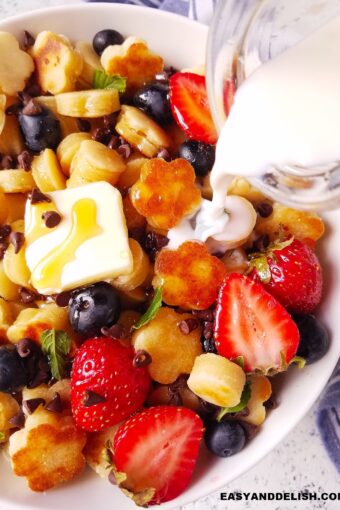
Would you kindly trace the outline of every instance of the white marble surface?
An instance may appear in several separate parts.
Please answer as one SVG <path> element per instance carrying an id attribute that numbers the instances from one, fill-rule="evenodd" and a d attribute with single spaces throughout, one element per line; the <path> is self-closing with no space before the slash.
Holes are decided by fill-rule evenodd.
<path id="1" fill-rule="evenodd" d="M 321 442 L 316 426 L 314 414 L 317 404 L 308 414 L 275 450 L 264 458 L 259 464 L 227 486 L 223 488 L 223 492 L 257 492 L 261 491 L 274 492 L 298 492 L 304 490 L 323 492 L 340 492 L 340 481 L 339 476 L 334 466 L 329 460 Z M 311 502 L 260 502 L 220 501 L 220 492 L 186 506 L 181 510 L 308 510 L 320 509 L 329 510 L 335 510 L 340 508 L 340 502 L 321 501 Z M 12 15 L 16 13 L 54 5 L 77 3 L 79 0 L 0 0 L 0 18 Z"/>

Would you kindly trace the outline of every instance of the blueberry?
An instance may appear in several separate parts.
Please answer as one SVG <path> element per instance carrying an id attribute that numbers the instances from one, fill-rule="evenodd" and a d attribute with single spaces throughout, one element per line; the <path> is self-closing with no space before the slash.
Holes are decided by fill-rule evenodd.
<path id="1" fill-rule="evenodd" d="M 94 49 L 96 53 L 100 56 L 107 47 L 111 45 L 119 45 L 123 43 L 124 39 L 120 33 L 115 30 L 110 29 L 106 29 L 98 32 L 94 36 L 92 44 Z"/>
<path id="2" fill-rule="evenodd" d="M 300 334 L 300 341 L 297 353 L 297 355 L 302 357 L 306 360 L 307 364 L 311 364 L 322 358 L 327 352 L 329 347 L 330 341 L 329 335 L 324 325 L 312 315 L 295 315 L 293 317 L 298 327 Z"/>
<path id="3" fill-rule="evenodd" d="M 180 145 L 179 150 L 179 157 L 184 159 L 188 161 L 193 167 L 197 176 L 201 176 L 202 177 L 208 174 L 211 170 L 214 164 L 215 158 L 215 146 L 192 140 L 189 140 Z"/>
<path id="4" fill-rule="evenodd" d="M 60 123 L 51 111 L 43 106 L 41 114 L 35 115 L 27 115 L 20 113 L 18 117 L 21 130 L 27 147 L 34 152 L 40 152 L 47 148 L 56 149 L 60 142 L 62 137 L 61 132 Z"/>
<path id="5" fill-rule="evenodd" d="M 170 105 L 169 94 L 169 87 L 168 83 L 156 82 L 143 86 L 134 96 L 133 101 L 135 106 L 151 117 L 158 123 L 162 125 L 169 124 L 173 119 Z"/>
<path id="6" fill-rule="evenodd" d="M 90 337 L 91 336 L 99 335 L 102 327 L 109 327 L 116 323 L 119 317 L 121 307 L 119 298 L 114 288 L 109 284 L 105 282 L 101 282 L 76 290 L 72 294 L 69 302 L 68 311 L 70 323 L 75 331 L 82 335 Z"/>
<path id="7" fill-rule="evenodd" d="M 0 391 L 7 393 L 11 393 L 18 390 L 27 383 L 27 374 L 23 362 L 14 346 L 4 346 L 0 348 Z"/>
<path id="8" fill-rule="evenodd" d="M 229 421 L 213 422 L 208 425 L 205 434 L 205 440 L 207 448 L 215 455 L 221 457 L 228 457 L 237 453 L 243 449 L 246 441 L 246 436 L 243 427 L 236 421 Z"/>

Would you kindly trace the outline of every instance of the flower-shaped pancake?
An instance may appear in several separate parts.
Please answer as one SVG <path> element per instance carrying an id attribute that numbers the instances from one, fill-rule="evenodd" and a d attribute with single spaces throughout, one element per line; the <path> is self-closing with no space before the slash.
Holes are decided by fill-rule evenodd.
<path id="1" fill-rule="evenodd" d="M 183 159 L 178 159 L 168 162 L 160 158 L 155 158 L 146 162 L 143 166 L 141 171 L 140 178 L 132 187 L 130 193 L 131 199 L 134 206 L 141 215 L 145 217 L 150 225 L 157 229 L 167 230 L 177 225 L 182 218 L 195 212 L 199 206 L 201 201 L 201 194 L 199 190 L 195 185 L 195 173 L 190 163 Z"/>
<path id="2" fill-rule="evenodd" d="M 226 269 L 223 263 L 216 257 L 209 254 L 206 245 L 193 241 L 188 241 L 181 245 L 177 250 L 163 249 L 157 257 L 155 265 L 155 277 L 153 281 L 154 286 L 162 286 L 163 290 L 162 294 L 162 298 L 165 303 L 172 306 L 177 306 L 186 309 L 202 310 L 208 308 L 213 304 L 217 297 L 218 289 L 226 275 Z"/>
<path id="3" fill-rule="evenodd" d="M 156 74 L 162 71 L 164 63 L 162 58 L 158 55 L 150 51 L 145 41 L 134 37 L 129 37 L 120 45 L 112 45 L 107 47 L 104 51 L 101 57 L 101 63 L 106 72 L 110 75 L 117 74 L 127 78 L 127 92 L 135 92 L 140 87 L 154 78 Z"/>
<path id="4" fill-rule="evenodd" d="M 9 452 L 13 469 L 16 475 L 25 477 L 30 488 L 34 491 L 44 491 L 51 488 L 60 483 L 70 481 L 82 471 L 85 465 L 85 459 L 82 451 L 86 442 L 86 434 L 75 426 L 72 417 L 50 412 L 39 407 L 33 414 L 27 417 L 25 427 L 12 435 L 10 439 Z"/>

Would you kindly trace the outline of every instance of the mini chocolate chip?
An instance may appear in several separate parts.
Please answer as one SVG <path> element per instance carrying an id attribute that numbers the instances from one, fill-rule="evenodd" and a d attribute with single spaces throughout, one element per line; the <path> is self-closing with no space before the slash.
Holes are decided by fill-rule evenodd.
<path id="1" fill-rule="evenodd" d="M 263 181 L 270 186 L 274 187 L 275 189 L 278 185 L 278 182 L 277 177 L 273 176 L 275 175 L 273 174 L 268 173 L 270 174 L 265 174 L 263 177 Z"/>
<path id="2" fill-rule="evenodd" d="M 118 324 L 115 324 L 110 327 L 102 327 L 101 329 L 101 333 L 105 336 L 111 337 L 112 338 L 119 339 L 124 337 L 124 329 L 122 325 L 117 323 Z"/>
<path id="3" fill-rule="evenodd" d="M 34 188 L 31 193 L 29 197 L 31 201 L 31 204 L 43 203 L 44 202 L 50 203 L 51 201 L 51 199 L 40 191 L 39 189 L 35 188 Z"/>
<path id="4" fill-rule="evenodd" d="M 165 160 L 166 161 L 170 161 L 170 155 L 168 151 L 164 148 L 163 148 L 157 153 L 156 157 L 159 158 L 161 158 Z"/>
<path id="5" fill-rule="evenodd" d="M 29 338 L 23 338 L 23 339 L 19 341 L 16 345 L 17 351 L 20 357 L 24 358 L 28 357 L 31 353 L 37 350 L 37 347 L 34 341 Z"/>
<path id="6" fill-rule="evenodd" d="M 146 252 L 151 260 L 154 261 L 156 256 L 158 252 L 159 251 L 169 243 L 169 239 L 167 237 L 157 233 L 153 231 L 150 231 L 146 236 L 144 241 L 143 246 Z"/>
<path id="7" fill-rule="evenodd" d="M 271 410 L 277 408 L 279 404 L 278 402 L 275 394 L 272 394 L 269 399 L 265 402 L 264 401 L 264 406 L 267 410 Z"/>
<path id="8" fill-rule="evenodd" d="M 132 150 L 130 145 L 126 143 L 122 144 L 118 147 L 118 153 L 125 159 L 127 159 L 131 154 Z"/>
<path id="9" fill-rule="evenodd" d="M 42 111 L 42 107 L 39 104 L 35 99 L 31 98 L 22 110 L 22 114 L 29 116 L 36 116 L 41 114 L 43 110 Z"/>
<path id="10" fill-rule="evenodd" d="M 58 392 L 56 392 L 52 400 L 46 405 L 45 409 L 48 411 L 55 413 L 60 413 L 63 411 L 63 407 L 60 395 Z"/>
<path id="11" fill-rule="evenodd" d="M 192 313 L 194 316 L 205 321 L 209 322 L 213 322 L 214 318 L 213 310 L 209 309 L 205 309 L 207 310 L 193 310 Z"/>
<path id="12" fill-rule="evenodd" d="M 16 166 L 16 161 L 14 157 L 9 155 L 7 155 L 2 157 L 1 164 L 2 169 L 14 169 Z"/>
<path id="13" fill-rule="evenodd" d="M 14 103 L 6 108 L 5 113 L 10 116 L 13 115 L 17 115 L 21 112 L 22 108 L 22 107 L 21 103 Z"/>
<path id="14" fill-rule="evenodd" d="M 119 145 L 119 140 L 118 136 L 112 135 L 108 143 L 108 148 L 113 149 L 117 149 L 117 148 Z"/>
<path id="15" fill-rule="evenodd" d="M 83 405 L 85 407 L 90 407 L 97 404 L 101 403 L 106 402 L 106 397 L 102 396 L 95 392 L 90 390 L 85 390 L 84 394 Z"/>
<path id="16" fill-rule="evenodd" d="M 89 132 L 91 129 L 91 123 L 87 120 L 79 118 L 76 119 L 77 126 L 80 132 Z"/>
<path id="17" fill-rule="evenodd" d="M 69 302 L 71 298 L 71 291 L 67 292 L 67 291 L 59 293 L 55 297 L 55 303 L 60 307 L 64 307 L 68 306 Z"/>
<path id="18" fill-rule="evenodd" d="M 150 355 L 147 351 L 143 350 L 137 350 L 133 360 L 133 365 L 135 368 L 139 368 L 147 366 L 151 364 L 152 363 L 152 359 Z"/>
<path id="19" fill-rule="evenodd" d="M 106 115 L 103 118 L 103 124 L 106 129 L 113 133 L 115 132 L 115 126 L 117 122 L 117 114 L 113 113 L 112 114 Z"/>
<path id="20" fill-rule="evenodd" d="M 48 211 L 42 214 L 42 218 L 47 228 L 54 228 L 60 223 L 61 219 L 61 218 L 60 214 L 55 211 Z"/>
<path id="21" fill-rule="evenodd" d="M 36 83 L 30 83 L 25 87 L 24 92 L 27 94 L 32 97 L 36 97 L 42 95 L 42 91 L 40 86 Z"/>
<path id="22" fill-rule="evenodd" d="M 257 207 L 257 211 L 259 215 L 263 218 L 266 218 L 270 216 L 273 212 L 273 207 L 270 203 L 266 202 L 261 202 Z"/>
<path id="23" fill-rule="evenodd" d="M 10 243 L 14 246 L 14 251 L 16 255 L 20 250 L 24 243 L 24 234 L 20 232 L 11 232 L 9 239 Z"/>
<path id="24" fill-rule="evenodd" d="M 26 304 L 34 302 L 38 297 L 38 295 L 30 290 L 24 287 L 20 287 L 19 290 L 20 299 L 22 303 Z"/>
<path id="25" fill-rule="evenodd" d="M 141 227 L 137 227 L 129 229 L 129 238 L 131 238 L 135 240 L 141 244 L 142 240 L 144 239 L 145 233 L 145 228 Z"/>
<path id="26" fill-rule="evenodd" d="M 182 334 L 187 335 L 188 335 L 193 331 L 198 328 L 199 323 L 198 323 L 197 319 L 192 318 L 188 318 L 183 320 L 178 323 L 178 326 Z"/>
<path id="27" fill-rule="evenodd" d="M 26 51 L 28 49 L 33 46 L 35 42 L 35 38 L 26 30 L 24 30 L 23 34 L 22 49 Z"/>
<path id="28" fill-rule="evenodd" d="M 242 421 L 243 422 L 239 422 L 245 431 L 247 438 L 248 441 L 252 439 L 256 435 L 259 430 L 259 427 L 255 425 Z"/>
<path id="29" fill-rule="evenodd" d="M 153 298 L 155 294 L 155 291 L 153 287 L 147 287 L 145 290 L 145 294 L 147 301 L 151 301 Z"/>
<path id="30" fill-rule="evenodd" d="M 203 325 L 203 336 L 208 340 L 210 340 L 212 338 L 214 329 L 213 322 L 209 322 L 205 321 Z"/>
<path id="31" fill-rule="evenodd" d="M 36 409 L 41 405 L 45 405 L 45 400 L 42 398 L 32 398 L 34 399 L 24 400 L 22 403 L 23 408 L 29 415 L 33 414 Z"/>
<path id="32" fill-rule="evenodd" d="M 0 242 L 4 241 L 8 237 L 12 230 L 10 225 L 6 224 L 1 226 L 0 227 Z"/>
<path id="33" fill-rule="evenodd" d="M 19 168 L 21 168 L 25 170 L 25 171 L 29 171 L 31 168 L 31 164 L 33 160 L 33 156 L 29 151 L 25 150 L 19 155 L 17 159 Z"/>
<path id="34" fill-rule="evenodd" d="M 5 253 L 9 245 L 7 242 L 0 242 L 0 260 L 3 260 Z"/>
<path id="35" fill-rule="evenodd" d="M 17 92 L 16 95 L 19 100 L 24 106 L 28 104 L 32 98 L 32 96 L 26 91 L 19 91 L 21 92 Z"/>
<path id="36" fill-rule="evenodd" d="M 107 131 L 103 128 L 99 127 L 95 129 L 92 134 L 92 139 L 95 141 L 102 143 L 107 143 L 109 140 Z"/>
<path id="37" fill-rule="evenodd" d="M 22 410 L 21 409 L 18 413 L 8 420 L 9 424 L 10 424 L 17 428 L 23 428 L 25 424 L 25 416 Z"/>

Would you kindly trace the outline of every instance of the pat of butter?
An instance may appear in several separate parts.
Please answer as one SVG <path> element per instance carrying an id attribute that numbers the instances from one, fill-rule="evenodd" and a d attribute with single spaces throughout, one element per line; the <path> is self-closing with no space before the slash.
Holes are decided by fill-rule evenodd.
<path id="1" fill-rule="evenodd" d="M 26 261 L 31 273 L 31 282 L 38 292 L 44 295 L 49 295 L 99 281 L 115 278 L 132 271 L 133 260 L 128 241 L 128 234 L 124 215 L 121 195 L 117 189 L 105 182 L 96 182 L 84 186 L 46 193 L 51 200 L 50 204 L 45 202 L 32 205 L 29 199 L 26 204 L 25 217 Z M 48 211 L 57 211 L 61 217 L 60 223 L 55 228 L 46 228 L 41 214 Z"/>

